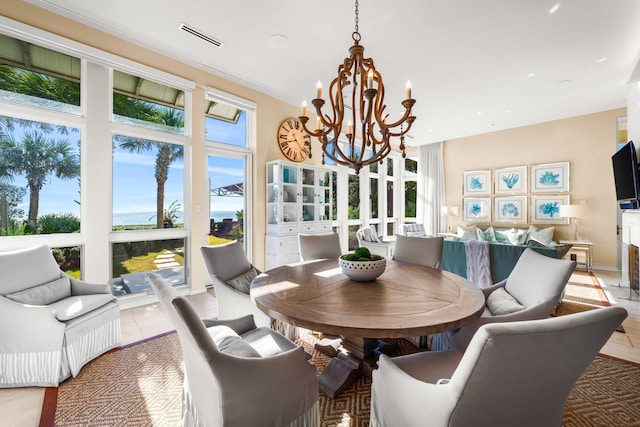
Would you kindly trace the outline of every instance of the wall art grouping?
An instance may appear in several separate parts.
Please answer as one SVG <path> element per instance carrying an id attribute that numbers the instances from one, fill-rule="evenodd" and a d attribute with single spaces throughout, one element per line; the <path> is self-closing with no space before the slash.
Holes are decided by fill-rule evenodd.
<path id="1" fill-rule="evenodd" d="M 530 214 L 530 222 L 542 224 L 568 224 L 568 218 L 559 217 L 560 205 L 569 204 L 569 194 L 556 194 L 569 192 L 569 162 L 560 162 L 530 166 L 530 174 L 527 166 L 520 166 L 495 169 L 492 175 L 492 170 L 484 170 L 464 171 L 463 176 L 463 221 L 482 222 L 497 222 L 520 223 L 528 223 Z M 542 193 L 557 193 L 547 195 Z"/>

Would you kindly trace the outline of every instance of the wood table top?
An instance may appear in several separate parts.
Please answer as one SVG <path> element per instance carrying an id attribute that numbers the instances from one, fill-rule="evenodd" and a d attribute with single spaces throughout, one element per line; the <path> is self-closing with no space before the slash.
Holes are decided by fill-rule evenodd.
<path id="1" fill-rule="evenodd" d="M 483 293 L 470 281 L 447 271 L 411 264 L 387 260 L 386 271 L 373 282 L 355 282 L 341 273 L 337 258 L 285 265 L 265 272 L 254 279 L 251 286 L 251 298 L 258 307 L 271 317 L 293 325 L 330 334 L 353 337 L 376 338 L 399 338 L 432 334 L 459 328 L 472 322 L 482 315 L 485 304 Z"/>

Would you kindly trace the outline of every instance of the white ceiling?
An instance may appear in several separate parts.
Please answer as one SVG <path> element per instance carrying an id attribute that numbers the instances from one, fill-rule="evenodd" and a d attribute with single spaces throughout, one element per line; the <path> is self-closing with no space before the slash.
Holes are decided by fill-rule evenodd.
<path id="1" fill-rule="evenodd" d="M 418 118 L 407 142 L 414 145 L 473 135 L 617 108 L 625 106 L 631 82 L 640 80 L 640 0 L 361 0 L 359 32 L 366 57 L 371 57 L 385 81 L 387 112 L 399 114 L 407 80 L 411 80 L 416 104 L 413 112 Z M 320 79 L 327 88 L 353 43 L 351 36 L 354 29 L 354 4 L 344 0 L 255 0 L 251 1 L 189 0 L 27 0 L 32 3 L 234 80 L 295 105 L 315 97 L 316 83 Z M 178 29 L 181 22 L 223 42 L 219 49 Z M 273 47 L 270 42 L 271 35 L 285 35 L 287 47 Z"/>

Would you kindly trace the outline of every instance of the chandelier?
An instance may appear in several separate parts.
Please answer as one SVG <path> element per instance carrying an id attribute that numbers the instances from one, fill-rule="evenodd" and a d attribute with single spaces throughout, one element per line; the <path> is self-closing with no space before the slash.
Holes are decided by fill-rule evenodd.
<path id="1" fill-rule="evenodd" d="M 407 81 L 406 94 L 407 98 L 401 102 L 405 112 L 399 120 L 393 121 L 385 111 L 384 94 L 384 87 L 381 74 L 375 69 L 373 59 L 364 57 L 364 46 L 360 45 L 361 36 L 359 32 L 359 3 L 355 0 L 355 30 L 352 35 L 354 43 L 349 50 L 350 55 L 338 68 L 338 74 L 329 87 L 329 98 L 331 109 L 328 114 L 323 114 L 322 84 L 319 80 L 317 88 L 317 97 L 311 101 L 317 115 L 316 127 L 312 130 L 307 127 L 308 122 L 306 100 L 302 105 L 302 114 L 298 118 L 306 132 L 321 142 L 323 151 L 322 164 L 325 164 L 325 156 L 340 165 L 352 167 L 358 175 L 363 166 L 382 161 L 391 151 L 390 139 L 395 137 L 400 139 L 399 148 L 405 158 L 404 135 L 408 133 L 416 118 L 412 113 L 412 108 L 416 101 L 411 98 L 411 84 Z M 338 143 L 345 118 L 346 109 L 350 109 L 346 136 L 347 144 L 343 147 Z"/>

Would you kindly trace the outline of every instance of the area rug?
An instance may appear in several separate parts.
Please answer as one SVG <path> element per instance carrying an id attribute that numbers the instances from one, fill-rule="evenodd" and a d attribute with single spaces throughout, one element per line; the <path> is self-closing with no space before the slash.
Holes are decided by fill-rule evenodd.
<path id="1" fill-rule="evenodd" d="M 601 307 L 612 305 L 606 288 L 593 273 L 573 272 L 565 289 L 565 294 L 563 299 L 571 302 Z"/>
<path id="2" fill-rule="evenodd" d="M 84 367 L 78 376 L 62 383 L 59 388 L 47 388 L 40 426 L 145 426 L 174 427 L 179 425 L 183 374 L 181 366 L 181 352 L 178 339 L 174 332 L 104 354 Z M 570 396 L 563 422 L 564 427 L 619 426 L 640 426 L 640 365 L 605 356 L 599 355 L 576 384 Z M 370 394 L 371 379 L 362 377 L 335 400 L 320 394 L 321 426 L 359 427 L 369 426 Z M 314 349 L 315 336 L 307 333 L 300 342 L 311 355 L 320 373 L 330 359 Z M 406 340 L 398 340 L 398 353 L 405 354 L 419 351 Z"/>
<path id="3" fill-rule="evenodd" d="M 606 287 L 593 273 L 579 272 L 574 272 L 571 276 L 566 286 L 562 302 L 556 309 L 554 315 L 563 315 L 595 309 L 601 307 L 607 307 L 616 304 L 615 299 L 610 294 Z M 625 332 L 624 328 L 621 324 L 616 330 L 619 332 Z"/>

